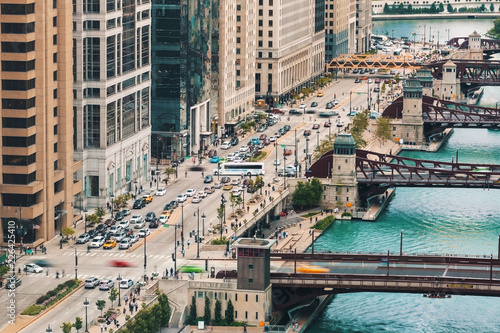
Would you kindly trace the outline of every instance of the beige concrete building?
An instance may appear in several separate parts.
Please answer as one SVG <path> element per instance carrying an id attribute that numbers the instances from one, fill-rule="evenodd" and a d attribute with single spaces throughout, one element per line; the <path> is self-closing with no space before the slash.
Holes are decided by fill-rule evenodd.
<path id="1" fill-rule="evenodd" d="M 137 193 L 137 188 L 151 180 L 150 169 L 151 118 L 150 113 L 151 52 L 150 47 L 151 1 L 120 0 L 100 1 L 75 0 L 73 16 L 73 42 L 74 48 L 73 61 L 75 132 L 75 157 L 83 163 L 82 171 L 76 177 L 83 180 L 84 200 L 77 200 L 77 205 L 88 208 L 103 207 L 115 197 L 126 192 Z"/>
<path id="2" fill-rule="evenodd" d="M 1 73 L 2 88 L 0 92 L 2 103 L 2 155 L 1 202 L 0 215 L 2 219 L 2 242 L 6 244 L 9 234 L 16 234 L 16 242 L 31 243 L 39 239 L 47 240 L 58 234 L 62 227 L 69 226 L 73 223 L 73 198 L 82 191 L 82 183 L 75 178 L 75 174 L 81 169 L 81 164 L 73 160 L 73 138 L 74 130 L 73 121 L 71 13 L 72 9 L 72 2 L 44 0 L 30 2 L 11 0 L 1 0 Z"/>
<path id="3" fill-rule="evenodd" d="M 292 0 L 288 1 L 259 1 L 257 8 L 257 46 L 255 92 L 257 99 L 265 99 L 270 106 L 289 100 L 294 92 L 298 92 L 302 88 L 310 85 L 324 73 L 325 53 L 325 30 L 324 26 L 325 6 L 324 1 L 301 0 Z"/>
<path id="4" fill-rule="evenodd" d="M 372 0 L 356 0 L 356 39 L 356 53 L 362 53 L 367 52 L 370 48 L 370 42 L 372 31 Z"/>
<path id="5" fill-rule="evenodd" d="M 236 125 L 254 110 L 255 84 L 256 29 L 256 12 L 257 4 L 256 0 L 245 1 L 239 0 L 235 1 L 221 1 L 219 8 L 219 52 L 218 111 L 219 136 L 226 131 L 232 133 Z"/>

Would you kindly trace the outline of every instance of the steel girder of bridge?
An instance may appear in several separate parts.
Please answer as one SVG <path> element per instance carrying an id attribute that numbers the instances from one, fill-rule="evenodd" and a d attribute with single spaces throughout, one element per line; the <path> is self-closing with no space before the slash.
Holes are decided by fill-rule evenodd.
<path id="1" fill-rule="evenodd" d="M 363 184 L 385 186 L 402 186 L 413 187 L 417 186 L 434 187 L 465 187 L 488 188 L 500 188 L 500 165 L 471 163 L 446 162 L 415 159 L 393 155 L 378 153 L 360 149 L 356 149 L 356 166 L 357 180 L 358 184 Z"/>
<path id="2" fill-rule="evenodd" d="M 500 109 L 478 106 L 443 100 L 427 96 L 423 96 L 422 103 L 422 113 L 424 123 L 448 127 L 468 127 L 472 126 L 479 127 L 492 127 L 490 128 L 500 127 Z M 402 119 L 403 97 L 399 97 L 383 111 L 383 116 L 392 119 Z"/>
<path id="3" fill-rule="evenodd" d="M 273 287 L 273 309 L 282 310 L 290 307 L 301 301 L 305 301 L 323 294 L 332 294 L 362 292 L 378 292 L 409 293 L 441 295 L 463 295 L 486 296 L 500 296 L 500 280 L 494 280 L 474 278 L 448 277 L 422 276 L 372 275 L 331 274 L 271 273 L 270 281 Z"/>
<path id="4" fill-rule="evenodd" d="M 446 59 L 444 60 L 434 61 L 425 65 L 425 67 L 430 68 L 433 77 L 437 79 L 442 79 L 443 64 L 450 60 L 456 65 L 457 78 L 460 79 L 460 83 L 468 83 L 482 85 L 488 85 L 493 86 L 500 85 L 500 61 L 488 60 L 476 60 L 454 59 Z"/>
<path id="5" fill-rule="evenodd" d="M 351 68 L 367 68 L 390 69 L 406 68 L 412 70 L 419 68 L 423 65 L 412 62 L 413 57 L 398 55 L 400 56 L 376 55 L 352 55 L 344 54 L 331 60 L 326 66 L 326 73 L 336 69 Z"/>
<path id="6" fill-rule="evenodd" d="M 463 50 L 468 48 L 469 37 L 467 36 L 465 37 L 454 37 L 449 40 L 446 45 L 456 47 Z M 497 51 L 500 47 L 500 40 L 496 39 L 488 38 L 481 37 L 481 46 L 485 51 L 491 49 L 497 49 Z"/>

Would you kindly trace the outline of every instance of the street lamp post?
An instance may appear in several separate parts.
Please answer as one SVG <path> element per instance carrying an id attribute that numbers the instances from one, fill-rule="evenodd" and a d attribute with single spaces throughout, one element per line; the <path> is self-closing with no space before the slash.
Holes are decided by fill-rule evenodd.
<path id="1" fill-rule="evenodd" d="M 88 320 L 87 309 L 89 305 L 89 303 L 87 299 L 88 298 L 86 298 L 83 304 L 85 308 L 85 332 L 89 333 L 88 328 Z"/>
<path id="2" fill-rule="evenodd" d="M 120 273 L 118 277 L 117 276 L 118 286 L 119 296 L 118 305 L 120 308 L 121 304 L 121 291 L 120 284 L 122 279 L 120 275 Z"/>
<path id="3" fill-rule="evenodd" d="M 278 148 L 275 140 L 274 144 L 276 151 L 275 165 L 275 171 L 276 175 L 278 171 L 278 162 L 277 164 L 278 158 Z"/>
<path id="4" fill-rule="evenodd" d="M 183 207 L 183 202 L 181 202 L 181 252 L 184 257 L 184 224 Z"/>
<path id="5" fill-rule="evenodd" d="M 147 282 L 147 252 L 146 248 L 147 240 L 146 242 L 147 236 L 147 234 L 144 234 L 144 281 Z"/>
<path id="6" fill-rule="evenodd" d="M 400 256 L 402 256 L 403 250 L 402 252 L 403 244 L 403 230 L 401 230 L 400 237 Z"/>
<path id="7" fill-rule="evenodd" d="M 199 252 L 200 234 L 200 229 L 199 231 L 200 223 L 200 219 L 199 208 L 198 206 L 197 213 L 194 214 L 197 216 L 197 232 L 195 240 L 196 240 L 197 244 L 197 254 L 196 258 L 199 258 Z"/>
<path id="8" fill-rule="evenodd" d="M 75 281 L 77 278 L 77 276 L 78 262 L 77 250 L 75 247 Z"/>
<path id="9" fill-rule="evenodd" d="M 159 185 L 159 147 L 161 139 L 161 138 L 158 134 L 157 141 L 157 152 L 156 165 L 156 169 L 155 173 L 156 177 L 157 191 L 158 189 Z"/>
<path id="10" fill-rule="evenodd" d="M 318 128 L 317 133 L 317 148 L 319 152 L 319 138 L 320 132 Z"/>
<path id="11" fill-rule="evenodd" d="M 297 135 L 297 131 L 295 128 L 295 160 L 295 164 L 294 164 L 296 171 L 295 169 L 295 174 L 296 178 L 298 178 L 298 174 L 297 170 L 298 166 L 298 144 Z"/>
<path id="12" fill-rule="evenodd" d="M 331 126 L 332 124 L 330 118 L 328 119 L 329 129 L 329 138 L 331 135 Z"/>
<path id="13" fill-rule="evenodd" d="M 308 138 L 306 138 L 306 145 L 305 154 L 306 152 L 305 161 L 305 169 L 304 176 L 308 169 L 307 167 L 308 157 L 308 151 L 309 143 L 310 139 Z"/>
<path id="14" fill-rule="evenodd" d="M 225 225 L 225 206 L 226 200 L 223 193 L 222 195 L 221 193 L 221 205 L 223 216 L 221 219 L 221 238 L 222 240 L 223 232 L 223 219 Z"/>
<path id="15" fill-rule="evenodd" d="M 205 213 L 204 211 L 201 217 L 202 219 L 202 235 L 205 236 L 205 220 L 206 218 Z"/>

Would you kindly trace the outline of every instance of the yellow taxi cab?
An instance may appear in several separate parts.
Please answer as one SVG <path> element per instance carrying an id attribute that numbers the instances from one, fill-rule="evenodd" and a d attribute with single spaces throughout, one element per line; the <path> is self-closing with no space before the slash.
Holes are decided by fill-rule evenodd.
<path id="1" fill-rule="evenodd" d="M 328 273 L 329 271 L 329 269 L 320 266 L 310 265 L 303 265 L 298 268 L 297 271 L 303 273 Z"/>
<path id="2" fill-rule="evenodd" d="M 112 239 L 110 239 L 106 241 L 103 246 L 103 249 L 110 249 L 114 248 L 117 244 L 116 240 Z"/>
<path id="3" fill-rule="evenodd" d="M 143 196 L 143 197 L 146 202 L 147 203 L 151 203 L 153 199 L 153 194 L 149 193 L 145 193 Z"/>
<path id="4" fill-rule="evenodd" d="M 324 95 L 325 94 L 321 91 L 320 90 L 317 94 L 317 97 L 323 97 Z"/>
<path id="5" fill-rule="evenodd" d="M 229 184 L 225 184 L 223 187 L 223 190 L 229 191 L 230 190 L 233 188 L 233 185 L 232 185 L 228 183 Z"/>

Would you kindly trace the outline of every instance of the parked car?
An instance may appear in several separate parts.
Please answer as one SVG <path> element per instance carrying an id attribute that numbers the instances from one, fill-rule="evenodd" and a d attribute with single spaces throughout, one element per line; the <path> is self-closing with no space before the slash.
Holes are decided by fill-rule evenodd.
<path id="1" fill-rule="evenodd" d="M 162 196 L 166 194 L 166 188 L 160 187 L 162 188 L 160 188 L 156 191 L 156 195 L 158 196 Z"/>
<path id="2" fill-rule="evenodd" d="M 32 273 L 41 273 L 43 272 L 43 268 L 36 264 L 32 263 L 29 263 L 24 265 L 24 271 Z"/>
<path id="3" fill-rule="evenodd" d="M 150 230 L 148 229 L 141 229 L 138 233 L 137 235 L 141 238 L 143 238 L 149 235 L 150 235 Z"/>
<path id="4" fill-rule="evenodd" d="M 76 243 L 79 244 L 83 244 L 87 243 L 90 239 L 90 237 L 87 233 L 83 233 L 85 234 L 82 234 L 77 238 Z"/>
<path id="5" fill-rule="evenodd" d="M 145 207 L 146 205 L 146 201 L 142 198 L 140 198 L 136 200 L 135 201 L 133 205 L 133 209 L 141 209 Z"/>
<path id="6" fill-rule="evenodd" d="M 102 290 L 109 290 L 114 287 L 114 282 L 112 280 L 106 279 L 104 279 L 100 281 L 99 285 L 99 289 Z"/>
<path id="7" fill-rule="evenodd" d="M 85 288 L 90 289 L 88 288 L 92 288 L 92 289 L 99 285 L 99 280 L 95 277 L 90 277 L 86 279 L 85 280 Z"/>

